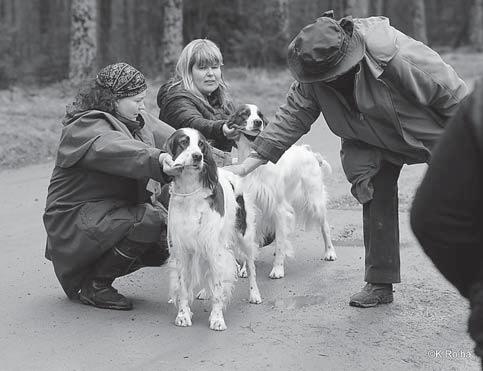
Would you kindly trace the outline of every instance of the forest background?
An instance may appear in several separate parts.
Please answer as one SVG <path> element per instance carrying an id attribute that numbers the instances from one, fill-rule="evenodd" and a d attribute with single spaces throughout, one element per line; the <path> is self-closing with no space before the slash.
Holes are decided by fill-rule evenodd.
<path id="1" fill-rule="evenodd" d="M 0 89 L 14 84 L 37 82 L 45 84 L 69 78 L 81 78 L 107 64 L 122 60 L 135 66 L 152 78 L 168 74 L 183 45 L 195 38 L 209 38 L 220 46 L 227 66 L 260 67 L 267 68 L 284 67 L 287 44 L 303 26 L 313 21 L 325 11 L 333 9 L 337 18 L 348 15 L 359 17 L 378 15 L 387 16 L 396 28 L 440 51 L 465 47 L 479 51 L 483 51 L 483 0 L 256 0 L 0 0 Z"/>
<path id="2" fill-rule="evenodd" d="M 467 80 L 483 74 L 483 0 L 190 0 L 0 0 L 0 168 L 18 167 L 50 159 L 55 152 L 65 108 L 72 100 L 75 88 L 82 79 L 93 76 L 99 68 L 110 63 L 125 61 L 135 66 L 146 75 L 150 83 L 146 102 L 148 110 L 156 115 L 158 111 L 155 102 L 156 90 L 169 76 L 183 46 L 194 38 L 209 38 L 219 45 L 224 57 L 224 73 L 235 101 L 241 103 L 252 102 L 258 104 L 269 118 L 284 100 L 284 96 L 292 80 L 286 68 L 286 52 L 289 42 L 303 26 L 312 22 L 324 12 L 333 8 L 336 18 L 348 15 L 359 17 L 382 15 L 388 17 L 393 26 L 432 47 Z"/>

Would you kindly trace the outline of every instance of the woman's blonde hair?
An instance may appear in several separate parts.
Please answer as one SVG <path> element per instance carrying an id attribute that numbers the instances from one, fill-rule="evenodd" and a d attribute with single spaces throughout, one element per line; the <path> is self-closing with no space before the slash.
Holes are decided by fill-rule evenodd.
<path id="1" fill-rule="evenodd" d="M 220 50 L 215 43 L 207 39 L 195 39 L 185 46 L 181 53 L 175 68 L 175 77 L 173 86 L 182 83 L 183 87 L 203 100 L 207 101 L 206 97 L 201 94 L 194 84 L 192 74 L 193 65 L 204 66 L 223 66 L 223 58 Z M 220 84 L 218 89 L 219 98 L 221 106 L 225 106 L 228 100 L 227 85 L 221 75 Z"/>

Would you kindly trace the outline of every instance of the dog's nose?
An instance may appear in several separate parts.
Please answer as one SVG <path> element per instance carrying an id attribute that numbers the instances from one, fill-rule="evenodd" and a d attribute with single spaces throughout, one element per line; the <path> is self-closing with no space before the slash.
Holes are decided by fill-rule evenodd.
<path id="1" fill-rule="evenodd" d="M 193 153 L 192 156 L 193 161 L 196 162 L 201 162 L 202 158 L 202 154 L 198 153 Z"/>
<path id="2" fill-rule="evenodd" d="M 263 122 L 262 121 L 261 119 L 255 119 L 254 121 L 253 119 L 253 124 L 255 128 L 259 128 L 261 127 Z"/>

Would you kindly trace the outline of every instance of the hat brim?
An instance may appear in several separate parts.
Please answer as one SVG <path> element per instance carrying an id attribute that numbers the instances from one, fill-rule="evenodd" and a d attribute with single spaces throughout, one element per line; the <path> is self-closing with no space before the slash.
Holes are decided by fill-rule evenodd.
<path id="1" fill-rule="evenodd" d="M 365 51 L 365 44 L 363 38 L 355 28 L 349 43 L 346 54 L 338 64 L 331 69 L 314 73 L 305 71 L 303 66 L 299 58 L 294 53 L 290 53 L 287 60 L 289 69 L 293 77 L 300 82 L 307 83 L 331 80 L 347 72 L 356 65 L 363 59 Z"/>

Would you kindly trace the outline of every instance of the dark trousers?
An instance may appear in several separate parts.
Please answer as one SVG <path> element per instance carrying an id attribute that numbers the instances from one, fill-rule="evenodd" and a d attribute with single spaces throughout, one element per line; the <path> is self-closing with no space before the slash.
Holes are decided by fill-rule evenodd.
<path id="1" fill-rule="evenodd" d="M 373 199 L 363 205 L 363 228 L 365 252 L 365 281 L 371 283 L 400 283 L 399 232 L 398 207 L 398 188 L 397 184 L 399 176 L 401 170 L 401 166 L 394 165 L 388 162 L 383 161 L 380 170 L 372 179 L 373 189 L 374 187 Z"/>

